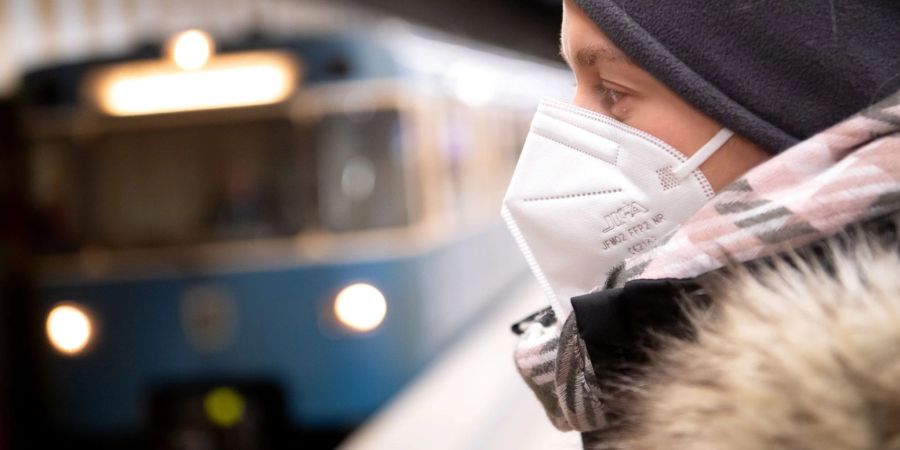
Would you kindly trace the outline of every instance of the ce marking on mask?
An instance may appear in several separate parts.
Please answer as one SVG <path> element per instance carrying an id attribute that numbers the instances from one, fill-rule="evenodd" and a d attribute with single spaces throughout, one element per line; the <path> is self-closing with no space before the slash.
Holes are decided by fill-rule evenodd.
<path id="1" fill-rule="evenodd" d="M 641 236 L 653 229 L 665 220 L 664 214 L 658 214 L 637 223 L 633 222 L 650 211 L 636 201 L 631 201 L 614 211 L 604 216 L 606 223 L 603 233 L 618 232 L 603 241 L 603 250 L 607 250 L 627 243 L 629 252 L 634 255 L 642 253 L 651 248 L 655 242 L 656 237 L 642 238 Z"/>

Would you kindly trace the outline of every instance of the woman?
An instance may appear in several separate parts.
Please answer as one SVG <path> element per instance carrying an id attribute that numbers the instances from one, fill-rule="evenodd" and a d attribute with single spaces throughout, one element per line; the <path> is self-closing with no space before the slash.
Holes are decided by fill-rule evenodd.
<path id="1" fill-rule="evenodd" d="M 513 326 L 522 336 L 516 351 L 516 365 L 558 429 L 582 431 L 586 448 L 768 449 L 773 448 L 900 448 L 900 282 L 895 220 L 900 200 L 900 3 L 879 1 L 827 2 L 766 2 L 751 0 L 710 4 L 696 0 L 565 0 L 560 52 L 575 74 L 578 85 L 573 106 L 548 100 L 539 107 L 502 211 L 552 306 Z"/>

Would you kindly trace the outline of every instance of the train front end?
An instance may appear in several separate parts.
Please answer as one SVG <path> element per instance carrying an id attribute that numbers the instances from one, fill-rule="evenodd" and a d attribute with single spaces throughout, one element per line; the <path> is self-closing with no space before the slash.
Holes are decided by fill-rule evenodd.
<path id="1" fill-rule="evenodd" d="M 513 244 L 495 215 L 506 173 L 511 170 L 519 143 L 512 138 L 529 112 L 483 104 L 476 107 L 416 87 L 376 43 L 344 37 L 319 37 L 290 45 L 264 46 L 216 54 L 210 37 L 192 30 L 167 47 L 167 59 L 91 64 L 40 73 L 27 88 L 38 93 L 57 78 L 77 85 L 77 95 L 53 105 L 30 103 L 26 115 L 31 192 L 39 257 L 38 296 L 46 343 L 38 357 L 47 408 L 61 443 L 113 441 L 156 448 L 274 448 L 293 442 L 336 441 L 382 405 L 524 271 Z"/>

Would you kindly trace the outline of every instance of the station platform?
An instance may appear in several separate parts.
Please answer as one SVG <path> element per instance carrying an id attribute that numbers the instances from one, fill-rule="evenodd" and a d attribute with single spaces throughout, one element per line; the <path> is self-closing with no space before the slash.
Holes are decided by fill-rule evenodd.
<path id="1" fill-rule="evenodd" d="M 340 450 L 403 450 L 408 449 L 453 450 L 575 450 L 582 448 L 579 433 L 563 433 L 553 428 L 536 399 L 516 372 L 512 354 L 516 338 L 509 329 L 512 323 L 546 305 L 546 300 L 537 285 L 529 277 L 529 282 L 519 288 L 514 296 L 484 316 L 481 321 L 451 347 L 379 413 L 350 436 L 341 446 Z"/>

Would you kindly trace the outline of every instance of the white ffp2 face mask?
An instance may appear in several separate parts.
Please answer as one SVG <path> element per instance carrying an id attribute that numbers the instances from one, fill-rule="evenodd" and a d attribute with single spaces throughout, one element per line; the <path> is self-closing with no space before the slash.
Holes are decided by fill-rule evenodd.
<path id="1" fill-rule="evenodd" d="M 561 101 L 543 100 L 538 109 L 503 203 L 502 214 L 534 274 L 544 289 L 557 316 L 563 322 L 571 311 L 570 298 L 588 292 L 603 282 L 611 269 L 629 257 L 650 250 L 660 238 L 690 216 L 715 194 L 712 187 L 698 168 L 733 135 L 731 131 L 723 128 L 705 145 L 689 158 L 661 140 L 609 117 Z"/>

